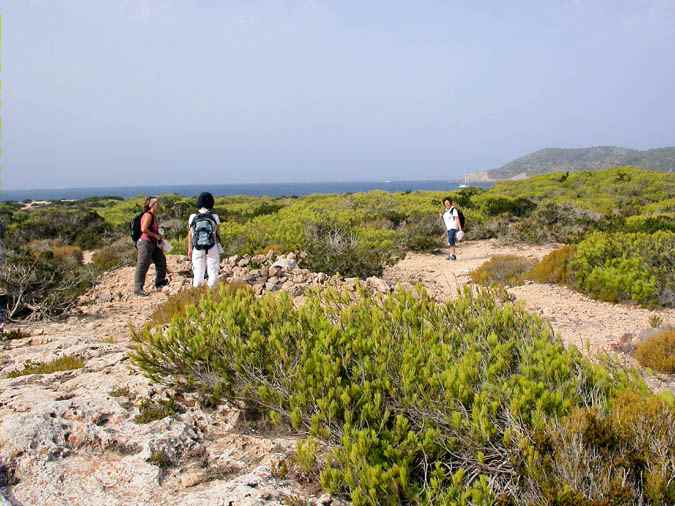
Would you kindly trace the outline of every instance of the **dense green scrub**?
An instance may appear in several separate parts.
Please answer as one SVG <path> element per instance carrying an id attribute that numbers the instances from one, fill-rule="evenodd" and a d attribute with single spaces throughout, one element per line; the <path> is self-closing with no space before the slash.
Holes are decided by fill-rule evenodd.
<path id="1" fill-rule="evenodd" d="M 8 316 L 13 319 L 22 318 L 50 317 L 58 315 L 73 307 L 80 295 L 92 286 L 102 270 L 95 265 L 83 265 L 83 249 L 97 248 L 107 243 L 113 236 L 113 227 L 104 220 L 90 203 L 79 203 L 66 202 L 22 211 L 19 205 L 6 203 L 0 206 L 0 216 L 6 229 L 3 242 L 7 251 L 4 265 L 0 267 L 0 287 L 6 291 L 8 298 Z"/>
<path id="2" fill-rule="evenodd" d="M 570 260 L 570 277 L 573 286 L 595 298 L 612 302 L 625 301 L 632 301 L 648 306 L 675 306 L 675 232 L 659 231 L 654 233 L 594 233 L 578 244 L 574 255 Z"/>
<path id="3" fill-rule="evenodd" d="M 320 482 L 326 490 L 349 497 L 355 504 L 534 504 L 587 505 L 614 504 L 671 504 L 675 497 L 675 433 L 671 430 L 675 414 L 672 404 L 648 394 L 645 386 L 622 370 L 607 364 L 591 364 L 573 347 L 566 349 L 544 322 L 515 305 L 498 303 L 492 292 L 466 292 L 453 302 L 439 305 L 423 292 L 398 292 L 378 299 L 366 294 L 327 291 L 309 296 L 299 309 L 288 296 L 275 294 L 257 298 L 248 290 L 232 290 L 222 286 L 221 291 L 178 313 L 166 327 L 146 328 L 135 336 L 134 362 L 154 380 L 179 389 L 199 392 L 210 403 L 226 400 L 263 414 L 272 422 L 286 425 L 310 439 L 300 447 L 304 462 L 316 462 Z M 324 442 L 315 459 L 307 457 L 316 440 Z"/>
<path id="4" fill-rule="evenodd" d="M 50 317 L 58 315 L 72 308 L 81 294 L 92 286 L 100 273 L 93 265 L 82 265 L 82 254 L 79 248 L 47 244 L 45 249 L 31 249 L 19 246 L 9 249 L 4 266 L 0 267 L 0 285 L 6 291 L 8 298 L 8 317 L 12 319 L 25 318 Z"/>
<path id="5" fill-rule="evenodd" d="M 442 223 L 438 215 L 443 197 L 451 194 L 466 213 L 468 238 L 498 238 L 534 242 L 554 240 L 569 243 L 577 241 L 592 230 L 648 232 L 659 230 L 672 230 L 675 225 L 675 175 L 626 167 L 596 172 L 560 173 L 534 177 L 526 180 L 498 182 L 492 189 L 468 188 L 452 192 L 408 192 L 396 194 L 379 191 L 357 194 L 335 195 L 312 195 L 299 198 L 287 197 L 218 197 L 215 210 L 224 221 L 221 230 L 228 250 L 233 253 L 256 253 L 274 245 L 288 250 L 304 247 L 312 226 L 335 226 L 352 230 L 363 241 L 377 244 L 385 237 L 401 247 L 416 250 L 430 249 L 442 244 Z M 162 210 L 164 221 L 170 224 L 169 235 L 177 238 L 185 236 L 185 223 L 193 206 L 192 199 L 165 195 Z M 97 210 L 111 226 L 126 227 L 129 219 L 140 204 L 140 199 L 123 200 Z"/>
<path id="6" fill-rule="evenodd" d="M 613 302 L 633 302 L 649 307 L 666 306 L 675 307 L 675 233 L 670 231 L 659 231 L 652 233 L 618 233 L 594 232 L 576 245 L 568 245 L 552 252 L 533 266 L 523 257 L 495 257 L 483 264 L 470 275 L 474 281 L 487 286 L 498 284 L 507 285 L 518 285 L 528 278 L 538 282 L 564 284 L 589 295 L 595 299 Z"/>
<path id="7" fill-rule="evenodd" d="M 419 250 L 429 249 L 442 244 L 442 223 L 438 215 L 443 197 L 451 194 L 465 211 L 469 238 L 497 237 L 516 240 L 577 242 L 590 230 L 649 232 L 675 228 L 675 175 L 626 167 L 601 171 L 542 175 L 525 180 L 499 182 L 492 189 L 468 188 L 452 192 L 408 192 L 396 194 L 380 191 L 340 195 L 311 195 L 303 197 L 217 197 L 215 210 L 223 222 L 221 229 L 228 250 L 233 253 L 256 253 L 273 245 L 288 250 L 304 247 L 315 226 L 348 229 L 365 242 L 377 244 L 385 240 L 405 248 Z M 108 197 L 87 199 L 74 203 L 57 203 L 45 209 L 18 211 L 15 204 L 3 204 L 0 213 L 12 233 L 22 231 L 26 238 L 57 239 L 86 248 L 96 244 L 103 232 L 111 230 L 127 235 L 129 222 L 140 209 L 142 197 L 123 200 Z M 194 209 L 194 199 L 173 195 L 163 195 L 160 215 L 167 237 L 177 239 L 185 238 L 187 218 Z M 99 215 L 104 222 L 97 221 L 92 215 Z"/>
<path id="8" fill-rule="evenodd" d="M 361 277 L 380 275 L 385 267 L 403 256 L 406 251 L 429 251 L 444 245 L 446 238 L 439 212 L 445 192 L 408 192 L 396 194 L 378 191 L 368 193 L 274 198 L 241 196 L 217 198 L 215 210 L 223 221 L 220 231 L 227 254 L 256 254 L 272 249 L 278 251 L 305 250 L 305 267 L 326 272 Z M 651 234 L 675 230 L 675 175 L 631 168 L 617 168 L 603 171 L 543 175 L 520 181 L 499 182 L 492 189 L 468 188 L 448 193 L 458 202 L 467 218 L 467 239 L 497 238 L 508 241 L 580 243 L 592 232 Z M 0 204 L 0 218 L 7 226 L 6 245 L 17 252 L 15 256 L 26 269 L 35 268 L 35 253 L 52 252 L 57 259 L 63 256 L 62 248 L 98 249 L 93 266 L 100 272 L 133 262 L 135 253 L 128 235 L 129 221 L 141 209 L 142 197 L 127 199 L 102 197 L 73 202 L 62 202 L 26 211 L 15 203 Z M 608 300 L 634 300 L 646 304 L 665 304 L 673 298 L 670 284 L 652 280 L 655 273 L 649 260 L 633 258 L 629 247 L 622 249 L 629 258 L 612 260 L 606 265 L 580 264 L 579 286 L 589 294 Z M 160 216 L 163 231 L 178 253 L 184 251 L 188 216 L 194 209 L 194 199 L 173 195 L 163 195 Z M 90 272 L 68 263 L 70 269 L 58 275 L 64 279 L 91 279 Z M 627 281 L 617 281 L 617 275 L 628 274 Z M 83 287 L 88 283 L 72 283 L 68 285 Z M 63 291 L 72 294 L 78 292 L 69 288 Z M 17 291 L 9 295 L 16 301 Z"/>

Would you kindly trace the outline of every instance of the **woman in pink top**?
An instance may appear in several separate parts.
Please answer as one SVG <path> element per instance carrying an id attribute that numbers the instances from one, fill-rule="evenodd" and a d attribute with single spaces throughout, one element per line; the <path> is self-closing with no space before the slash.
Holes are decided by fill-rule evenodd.
<path id="1" fill-rule="evenodd" d="M 148 197 L 145 202 L 144 207 L 144 211 L 141 220 L 141 230 L 142 234 L 137 243 L 138 257 L 135 275 L 135 285 L 134 294 L 141 296 L 148 296 L 144 290 L 145 278 L 151 262 L 155 264 L 156 273 L 155 282 L 155 287 L 159 289 L 168 284 L 166 277 L 166 258 L 160 244 L 162 240 L 162 236 L 159 232 L 159 223 L 157 217 L 160 203 L 158 198 L 154 197 Z"/>

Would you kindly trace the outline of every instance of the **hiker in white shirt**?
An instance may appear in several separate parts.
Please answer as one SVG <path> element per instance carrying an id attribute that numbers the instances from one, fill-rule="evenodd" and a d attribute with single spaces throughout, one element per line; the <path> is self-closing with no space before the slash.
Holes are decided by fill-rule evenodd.
<path id="1" fill-rule="evenodd" d="M 462 227 L 460 222 L 459 213 L 453 201 L 450 197 L 446 197 L 443 201 L 444 209 L 440 214 L 443 220 L 447 230 L 448 241 L 448 245 L 451 249 L 451 255 L 447 256 L 449 260 L 456 260 L 456 244 L 458 240 L 457 236 L 458 232 L 462 231 Z"/>
<path id="2" fill-rule="evenodd" d="M 191 215 L 188 220 L 187 257 L 192 260 L 193 278 L 193 287 L 198 287 L 204 284 L 204 274 L 208 272 L 208 286 L 213 287 L 218 279 L 220 260 L 220 239 L 218 233 L 218 228 L 220 221 L 218 215 L 212 212 L 215 202 L 212 194 L 205 192 L 199 195 L 197 202 L 198 212 Z"/>

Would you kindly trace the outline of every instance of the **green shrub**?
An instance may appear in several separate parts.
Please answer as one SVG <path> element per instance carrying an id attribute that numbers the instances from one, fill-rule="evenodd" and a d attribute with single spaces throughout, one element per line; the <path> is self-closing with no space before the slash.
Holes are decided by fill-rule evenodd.
<path id="1" fill-rule="evenodd" d="M 92 249 L 101 244 L 111 229 L 100 215 L 93 211 L 79 206 L 72 207 L 49 206 L 44 208 L 38 208 L 27 211 L 19 211 L 13 215 L 13 223 L 9 230 L 11 237 L 11 243 L 18 245 L 26 244 L 34 240 L 43 240 L 47 239 L 58 240 L 67 245 L 77 246 L 83 249 Z"/>
<path id="2" fill-rule="evenodd" d="M 675 178 L 673 174 L 629 167 L 619 167 L 598 171 L 583 171 L 571 172 L 565 180 L 561 181 L 563 173 L 553 173 L 532 177 L 519 181 L 499 181 L 488 193 L 513 198 L 528 198 L 538 204 L 545 201 L 568 205 L 602 214 L 608 214 L 618 209 L 625 215 L 636 214 L 643 206 L 658 205 L 655 203 L 671 199 L 675 193 Z"/>
<path id="3" fill-rule="evenodd" d="M 544 322 L 515 305 L 498 303 L 490 291 L 468 291 L 447 304 L 436 304 L 427 293 L 398 291 L 386 296 L 326 290 L 308 295 L 303 306 L 296 308 L 286 293 L 256 297 L 248 291 L 236 291 L 217 298 L 207 297 L 172 320 L 166 329 L 145 329 L 134 336 L 135 348 L 131 359 L 152 379 L 179 390 L 195 391 L 214 401 L 225 400 L 267 413 L 271 421 L 286 423 L 298 431 L 328 443 L 321 461 L 320 483 L 329 492 L 348 495 L 354 504 L 447 503 L 468 504 L 560 504 L 563 491 L 579 489 L 563 475 L 552 477 L 541 469 L 564 467 L 565 447 L 545 444 L 554 437 L 547 431 L 556 421 L 574 414 L 574 409 L 589 407 L 606 412 L 616 394 L 629 386 L 648 396 L 645 385 L 618 368 L 587 362 L 575 348 L 565 348 Z M 636 498 L 645 496 L 648 486 L 637 477 L 643 467 L 631 461 L 625 463 Z M 648 467 L 673 472 L 658 449 L 644 453 Z M 604 495 L 583 496 L 600 502 Z M 563 482 L 561 486 L 550 486 L 552 478 Z M 308 467 L 315 462 L 306 452 Z"/>
<path id="4" fill-rule="evenodd" d="M 395 263 L 401 255 L 393 240 L 378 236 L 382 231 L 377 231 L 373 229 L 365 229 L 357 231 L 349 227 L 329 224 L 319 224 L 310 226 L 307 232 L 307 238 L 304 248 L 307 255 L 303 261 L 303 265 L 313 271 L 331 274 L 339 273 L 347 277 L 354 277 L 365 278 L 371 276 L 381 276 L 385 266 Z"/>
<path id="5" fill-rule="evenodd" d="M 647 367 L 666 374 L 675 374 L 675 330 L 670 329 L 650 337 L 638 345 L 634 353 L 635 357 L 642 366 Z"/>
<path id="6" fill-rule="evenodd" d="M 315 438 L 310 437 L 299 442 L 296 450 L 292 458 L 292 462 L 299 475 L 306 480 L 309 480 L 318 477 L 320 469 L 319 468 L 318 456 L 319 444 Z"/>
<path id="7" fill-rule="evenodd" d="M 614 302 L 623 301 L 632 301 L 649 306 L 660 305 L 672 307 L 675 303 L 675 271 L 672 252 L 675 251 L 675 232 L 660 231 L 653 234 L 635 233 L 594 233 L 579 243 L 570 265 L 575 277 L 575 287 L 597 299 Z"/>
<path id="8" fill-rule="evenodd" d="M 82 368 L 86 362 L 81 357 L 72 355 L 67 355 L 45 363 L 40 362 L 26 361 L 22 369 L 11 372 L 7 374 L 7 378 L 14 378 L 25 375 L 36 374 L 50 374 L 56 372 Z"/>
<path id="9" fill-rule="evenodd" d="M 129 237 L 123 237 L 104 247 L 96 251 L 92 257 L 92 264 L 101 272 L 106 272 L 124 266 L 134 265 L 137 257 L 137 251 Z"/>
<path id="10" fill-rule="evenodd" d="M 572 283 L 574 279 L 574 274 L 570 267 L 570 263 L 576 252 L 576 247 L 568 245 L 553 251 L 539 261 L 525 277 L 539 283 L 549 283 L 566 285 Z"/>
<path id="11" fill-rule="evenodd" d="M 479 187 L 468 187 L 457 190 L 450 195 L 456 203 L 462 208 L 468 208 L 476 206 L 477 196 L 483 194 L 487 191 Z"/>
<path id="12" fill-rule="evenodd" d="M 494 216 L 502 214 L 507 214 L 515 216 L 525 216 L 532 212 L 537 207 L 535 203 L 528 199 L 523 197 L 512 198 L 510 197 L 493 195 L 488 192 L 477 197 L 473 200 L 487 216 Z"/>
<path id="13" fill-rule="evenodd" d="M 575 408 L 571 414 L 547 429 L 536 445 L 538 452 L 530 465 L 538 467 L 532 473 L 542 485 L 546 504 L 580 504 L 584 505 L 609 504 L 646 504 L 659 505 L 672 504 L 675 499 L 675 460 L 675 436 L 672 429 L 675 418 L 675 409 L 663 400 L 653 396 L 646 397 L 631 391 L 620 393 L 606 408 L 591 407 Z"/>
<path id="14" fill-rule="evenodd" d="M 0 286 L 6 290 L 8 298 L 8 315 L 9 319 L 24 317 L 52 317 L 66 312 L 75 305 L 79 296 L 94 285 L 97 274 L 96 269 L 89 265 L 81 265 L 68 259 L 56 256 L 50 251 L 39 253 L 20 248 L 8 251 L 6 263 L 0 267 Z"/>
<path id="15" fill-rule="evenodd" d="M 535 265 L 535 261 L 527 258 L 511 255 L 497 255 L 487 261 L 469 274 L 473 282 L 486 286 L 491 286 L 496 284 L 510 286 L 520 285 L 524 282 L 526 275 Z"/>
<path id="16" fill-rule="evenodd" d="M 241 290 L 246 290 L 251 291 L 250 286 L 245 283 L 234 283 L 220 283 L 219 290 L 211 290 L 206 286 L 185 288 L 174 294 L 169 296 L 167 300 L 154 309 L 147 322 L 146 327 L 159 327 L 170 323 L 173 318 L 179 316 L 184 316 L 189 309 L 193 307 L 206 298 L 215 302 L 223 295 L 232 291 Z"/>
<path id="17" fill-rule="evenodd" d="M 436 215 L 424 215 L 409 218 L 401 227 L 400 230 L 402 236 L 401 241 L 404 248 L 411 251 L 428 251 L 436 249 L 440 247 L 444 244 L 441 238 L 445 231 L 441 221 Z"/>
<path id="18" fill-rule="evenodd" d="M 653 233 L 660 230 L 665 230 L 675 232 L 675 212 L 671 212 L 669 213 L 647 214 L 642 214 L 628 217 L 625 221 L 625 230 L 631 232 L 638 232 Z"/>
<path id="19" fill-rule="evenodd" d="M 589 211 L 576 208 L 570 205 L 562 205 L 552 202 L 544 202 L 537 209 L 524 219 L 513 222 L 509 228 L 507 235 L 510 239 L 520 241 L 532 243 L 544 243 L 551 242 L 574 243 L 584 237 L 589 231 L 596 230 L 604 225 L 605 216 Z"/>
<path id="20" fill-rule="evenodd" d="M 451 192 L 407 192 L 396 194 L 380 191 L 343 195 L 310 195 L 299 198 L 280 198 L 237 196 L 217 198 L 215 209 L 223 223 L 220 229 L 226 254 L 255 254 L 277 244 L 284 251 L 301 251 L 316 239 L 310 231 L 325 223 L 361 235 L 362 231 L 370 229 L 386 229 L 394 243 L 410 250 L 428 250 L 438 246 L 434 222 L 445 196 L 449 195 L 457 201 L 467 217 L 467 239 L 498 238 L 514 241 L 575 243 L 590 231 L 646 231 L 668 228 L 667 214 L 672 212 L 672 196 L 675 191 L 675 177 L 671 174 L 627 168 L 571 174 L 562 182 L 562 174 L 540 176 L 521 181 L 500 182 L 490 189 L 467 188 Z M 161 222 L 169 239 L 182 251 L 186 232 L 186 219 L 194 209 L 194 199 L 172 195 L 162 196 Z M 104 217 L 109 227 L 127 234 L 129 220 L 138 211 L 141 201 L 136 198 L 123 201 L 109 200 L 105 206 L 88 204 L 92 210 Z M 13 215 L 30 215 L 9 209 L 14 222 L 17 218 Z M 630 218 L 636 214 L 644 214 L 643 218 Z"/>

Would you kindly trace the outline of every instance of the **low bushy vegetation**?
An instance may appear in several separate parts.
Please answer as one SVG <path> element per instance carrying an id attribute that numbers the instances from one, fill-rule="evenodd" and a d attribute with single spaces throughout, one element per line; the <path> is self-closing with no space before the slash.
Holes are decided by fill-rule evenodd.
<path id="1" fill-rule="evenodd" d="M 621 167 L 602 171 L 543 175 L 520 181 L 499 182 L 492 189 L 468 188 L 449 193 L 416 191 L 395 194 L 381 191 L 344 195 L 311 195 L 300 198 L 235 196 L 217 198 L 215 209 L 223 221 L 220 230 L 226 254 L 257 254 L 273 248 L 281 252 L 306 250 L 305 267 L 326 272 L 361 277 L 378 274 L 408 251 L 429 251 L 444 246 L 444 226 L 438 215 L 445 195 L 455 198 L 467 218 L 466 240 L 496 238 L 507 241 L 580 243 L 592 232 L 654 234 L 675 231 L 675 175 Z M 142 198 L 123 199 L 104 197 L 72 202 L 62 202 L 22 211 L 18 204 L 7 203 L 0 206 L 0 220 L 8 224 L 6 243 L 10 250 L 44 253 L 42 259 L 59 265 L 47 269 L 58 270 L 63 281 L 55 291 L 68 292 L 56 299 L 69 302 L 53 304 L 42 299 L 54 286 L 52 275 L 43 275 L 44 286 L 32 285 L 26 290 L 35 294 L 31 302 L 16 304 L 26 299 L 15 288 L 11 289 L 10 299 L 18 308 L 12 317 L 55 315 L 68 309 L 76 292 L 86 289 L 101 272 L 133 263 L 136 255 L 128 235 L 129 222 L 141 208 Z M 633 300 L 643 304 L 672 305 L 675 293 L 670 285 L 663 286 L 635 273 L 644 271 L 643 261 L 621 262 L 612 259 L 612 266 L 604 265 L 594 271 L 586 265 L 578 286 L 589 295 L 607 300 Z M 164 194 L 159 218 L 162 229 L 177 253 L 183 253 L 189 213 L 194 212 L 194 198 Z M 81 266 L 82 250 L 97 248 L 92 267 Z M 618 281 L 617 273 L 628 272 L 628 281 Z M 22 265 L 30 263 L 22 253 Z M 606 287 L 596 293 L 592 286 Z M 64 284 L 78 290 L 63 289 Z M 50 307 L 48 311 L 32 309 Z"/>
<path id="2" fill-rule="evenodd" d="M 7 374 L 7 378 L 14 378 L 26 375 L 35 374 L 50 374 L 56 372 L 64 371 L 82 368 L 85 362 L 81 357 L 73 355 L 66 355 L 48 362 L 42 362 L 26 361 L 22 369 L 18 369 Z"/>
<path id="3" fill-rule="evenodd" d="M 123 237 L 102 248 L 98 249 L 92 257 L 92 263 L 100 272 L 104 272 L 124 266 L 128 266 L 133 265 L 136 261 L 137 255 L 137 251 L 132 242 L 128 237 Z"/>
<path id="4" fill-rule="evenodd" d="M 641 233 L 594 233 L 578 244 L 574 256 L 570 262 L 570 267 L 574 274 L 576 288 L 595 298 L 612 302 L 631 301 L 648 306 L 674 306 L 675 302 L 675 232 L 660 231 L 653 234 Z"/>
<path id="5" fill-rule="evenodd" d="M 148 325 L 156 327 L 168 324 L 173 317 L 183 315 L 188 308 L 198 303 L 207 293 L 208 289 L 205 286 L 197 288 L 186 288 L 168 297 L 167 301 L 157 306 L 148 319 Z"/>
<path id="6" fill-rule="evenodd" d="M 650 211 L 662 209 L 659 203 L 672 201 L 675 190 L 675 177 L 670 173 L 646 170 L 630 167 L 617 167 L 611 169 L 596 171 L 578 171 L 569 173 L 566 178 L 564 173 L 553 173 L 529 178 L 523 181 L 508 181 L 498 182 L 490 193 L 512 198 L 525 198 L 537 202 L 553 202 L 603 214 L 610 214 L 617 210 L 624 216 L 639 214 L 644 207 Z"/>
<path id="7" fill-rule="evenodd" d="M 370 276 L 381 276 L 385 266 L 392 264 L 401 256 L 394 241 L 390 239 L 386 233 L 377 235 L 373 233 L 366 235 L 360 234 L 348 227 L 341 227 L 330 225 L 319 224 L 312 227 L 307 233 L 305 248 L 306 255 L 302 264 L 314 272 L 339 273 L 348 277 L 355 277 L 366 278 Z"/>
<path id="8" fill-rule="evenodd" d="M 245 283 L 221 283 L 218 290 L 211 290 L 206 286 L 185 288 L 174 294 L 169 296 L 167 300 L 155 308 L 149 318 L 146 327 L 150 328 L 155 327 L 159 327 L 169 324 L 174 317 L 180 317 L 185 315 L 188 310 L 196 305 L 208 295 L 209 295 L 212 301 L 217 301 L 221 296 L 237 290 L 242 290 L 251 291 L 250 286 Z"/>
<path id="9" fill-rule="evenodd" d="M 74 306 L 79 296 L 94 284 L 98 273 L 92 265 L 83 265 L 76 259 L 82 256 L 60 255 L 50 250 L 42 251 L 16 247 L 8 252 L 5 264 L 0 267 L 0 285 L 6 290 L 8 298 L 8 311 L 7 315 L 10 319 L 23 318 L 40 318 L 51 317 L 61 314 Z"/>
<path id="10" fill-rule="evenodd" d="M 661 332 L 648 338 L 638 345 L 634 353 L 635 357 L 641 365 L 666 374 L 675 374 L 675 330 L 669 329 Z"/>
<path id="11" fill-rule="evenodd" d="M 649 307 L 673 307 L 675 303 L 675 232 L 660 231 L 652 234 L 644 233 L 615 233 L 597 232 L 590 235 L 575 246 L 566 246 L 551 253 L 545 257 L 525 276 L 537 282 L 556 283 L 567 285 L 597 299 L 612 302 L 633 302 Z"/>
<path id="12" fill-rule="evenodd" d="M 570 263 L 576 252 L 576 247 L 568 245 L 553 251 L 547 255 L 532 268 L 527 274 L 528 278 L 539 283 L 546 283 L 567 285 L 574 282 L 574 274 L 571 268 Z"/>
<path id="13" fill-rule="evenodd" d="M 487 261 L 469 274 L 473 282 L 486 286 L 500 285 L 507 286 L 516 286 L 521 284 L 525 281 L 526 275 L 533 267 L 536 262 L 530 259 L 513 255 L 497 255 Z"/>
<path id="14" fill-rule="evenodd" d="M 139 414 L 134 417 L 134 421 L 139 424 L 145 424 L 171 416 L 185 412 L 184 408 L 172 399 L 159 399 L 157 400 L 145 399 L 138 405 Z"/>
<path id="15" fill-rule="evenodd" d="M 11 243 L 23 244 L 35 240 L 57 240 L 66 245 L 77 246 L 83 249 L 92 249 L 102 244 L 111 228 L 98 213 L 83 206 L 71 206 L 56 205 L 32 209 L 28 211 L 17 211 L 13 213 L 7 232 Z"/>
<path id="16" fill-rule="evenodd" d="M 319 465 L 319 480 L 326 490 L 349 497 L 355 505 L 415 503 L 436 504 L 666 504 L 675 498 L 673 405 L 650 395 L 638 379 L 608 362 L 592 364 L 574 348 L 565 348 L 544 322 L 515 305 L 498 303 L 490 291 L 468 291 L 452 302 L 438 305 L 424 292 L 398 292 L 384 296 L 328 290 L 308 295 L 304 305 L 297 309 L 287 294 L 271 294 L 258 298 L 245 289 L 218 294 L 212 290 L 195 306 L 190 306 L 164 329 L 145 329 L 134 336 L 133 360 L 152 379 L 177 389 L 198 392 L 210 402 L 227 401 L 261 413 L 274 423 L 285 424 L 311 439 L 303 448 L 301 461 L 309 474 Z"/>

